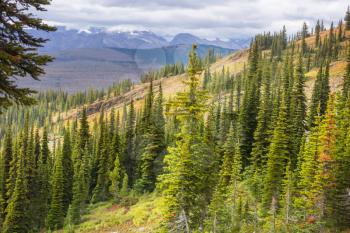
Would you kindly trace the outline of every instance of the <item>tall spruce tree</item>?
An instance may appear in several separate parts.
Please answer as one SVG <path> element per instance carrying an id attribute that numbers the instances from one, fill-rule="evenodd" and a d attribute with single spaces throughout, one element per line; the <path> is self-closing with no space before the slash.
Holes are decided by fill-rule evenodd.
<path id="1" fill-rule="evenodd" d="M 207 203 L 202 194 L 207 194 L 209 185 L 207 171 L 208 167 L 207 162 L 208 148 L 203 142 L 200 132 L 200 127 L 206 105 L 206 93 L 200 90 L 198 76 L 201 69 L 199 59 L 196 53 L 196 46 L 194 45 L 189 55 L 188 78 L 185 82 L 188 88 L 188 92 L 183 92 L 177 93 L 175 100 L 172 101 L 172 113 L 179 117 L 181 126 L 181 131 L 174 147 L 169 147 L 169 153 L 165 158 L 165 169 L 166 173 L 160 177 L 160 186 L 163 190 L 163 194 L 167 202 L 167 209 L 165 216 L 167 222 L 166 229 L 177 229 L 183 232 L 190 232 L 201 225 L 203 220 L 201 217 Z"/>
<path id="2" fill-rule="evenodd" d="M 293 136 L 291 138 L 291 157 L 290 157 L 293 169 L 295 168 L 300 147 L 300 143 L 306 128 L 305 120 L 306 118 L 306 97 L 304 92 L 305 84 L 305 79 L 303 67 L 303 61 L 300 53 L 297 66 L 294 75 L 294 81 L 295 83 L 293 87 L 291 107 L 290 132 Z"/>
<path id="3" fill-rule="evenodd" d="M 134 150 L 135 144 L 134 146 L 135 134 L 135 115 L 134 102 L 135 101 L 131 100 L 129 110 L 127 113 L 128 117 L 126 121 L 125 132 L 124 145 L 124 149 L 122 157 L 122 164 L 125 168 L 129 178 L 129 185 L 132 186 L 133 182 L 134 174 L 135 176 L 134 171 L 136 164 Z"/>
<path id="4" fill-rule="evenodd" d="M 249 58 L 249 67 L 246 86 L 241 109 L 240 113 L 240 117 L 239 121 L 241 126 L 241 151 L 243 158 L 243 162 L 244 166 L 249 165 L 249 159 L 254 139 L 254 132 L 258 123 L 256 119 L 258 111 L 259 99 L 259 94 L 260 78 L 258 74 L 259 58 L 259 48 L 258 43 L 259 42 L 255 41 L 250 49 Z"/>
<path id="5" fill-rule="evenodd" d="M 22 143 L 21 144 L 20 153 L 19 157 L 17 161 L 17 174 L 15 187 L 6 210 L 6 217 L 3 226 L 3 233 L 11 233 L 15 232 L 22 233 L 26 233 L 31 231 L 30 227 L 31 223 L 30 217 L 28 213 L 29 206 L 28 193 L 28 187 L 26 181 L 26 177 L 24 165 L 24 158 L 25 154 L 23 148 L 26 144 L 22 142 L 24 141 L 23 133 L 20 139 Z"/>
<path id="6" fill-rule="evenodd" d="M 278 119 L 274 130 L 272 139 L 271 143 L 267 157 L 267 162 L 266 173 L 264 181 L 263 198 L 263 204 L 265 209 L 268 209 L 273 201 L 274 200 L 278 202 L 282 189 L 282 182 L 284 175 L 284 168 L 286 165 L 288 160 L 290 159 L 291 153 L 289 149 L 290 137 L 288 133 L 288 121 L 286 112 L 287 110 L 283 100 L 281 105 Z"/>
<path id="7" fill-rule="evenodd" d="M 271 73 L 270 66 L 266 65 L 264 69 L 263 80 L 263 87 L 261 100 L 259 106 L 259 110 L 257 118 L 258 124 L 255 132 L 254 133 L 254 140 L 252 152 L 251 163 L 256 165 L 256 168 L 260 167 L 266 164 L 266 157 L 268 150 L 270 135 L 270 130 L 272 107 L 270 88 L 271 88 Z"/>
<path id="8" fill-rule="evenodd" d="M 348 6 L 344 20 L 345 22 L 345 30 L 350 30 L 350 7 Z"/>
<path id="9" fill-rule="evenodd" d="M 50 208 L 47 219 L 48 228 L 52 230 L 56 230 L 61 228 L 63 225 L 65 213 L 64 199 L 65 185 L 63 165 L 63 155 L 61 150 L 56 157 L 54 169 L 52 177 L 51 198 Z"/>
<path id="10" fill-rule="evenodd" d="M 100 118 L 99 127 L 100 131 L 97 148 L 97 181 L 96 186 L 95 186 L 93 191 L 92 202 L 94 203 L 107 200 L 109 196 L 109 192 L 108 188 L 109 184 L 109 168 L 108 164 L 109 160 L 108 153 L 108 147 L 106 135 L 106 126 L 104 120 L 104 114 L 103 109 L 100 116 Z"/>
<path id="11" fill-rule="evenodd" d="M 63 200 L 64 208 L 64 212 L 66 212 L 72 199 L 72 191 L 73 181 L 72 179 L 74 174 L 72 156 L 72 147 L 71 142 L 70 131 L 69 127 L 64 130 L 64 134 L 62 150 L 62 165 L 64 173 L 63 172 L 64 191 L 63 196 L 64 194 Z"/>

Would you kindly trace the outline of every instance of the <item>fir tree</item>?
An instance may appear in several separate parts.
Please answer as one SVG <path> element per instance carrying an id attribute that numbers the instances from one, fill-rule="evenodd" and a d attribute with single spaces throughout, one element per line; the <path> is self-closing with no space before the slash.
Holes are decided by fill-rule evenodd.
<path id="1" fill-rule="evenodd" d="M 333 197 L 331 200 L 332 209 L 334 210 L 331 218 L 334 220 L 333 222 L 340 230 L 348 228 L 350 225 L 350 199 L 348 193 L 348 187 L 350 186 L 350 182 L 348 178 L 350 175 L 350 169 L 348 169 L 350 165 L 350 135 L 348 132 L 350 128 L 350 103 L 349 99 L 344 101 L 341 97 L 338 101 L 336 112 L 338 112 L 336 120 L 337 124 L 336 146 L 334 174 L 336 181 L 335 187 L 331 189 L 334 190 Z"/>
<path id="2" fill-rule="evenodd" d="M 52 182 L 52 194 L 49 213 L 48 212 L 47 222 L 49 229 L 53 230 L 60 229 L 63 225 L 65 213 L 64 206 L 64 199 L 65 185 L 63 165 L 63 157 L 62 152 L 59 152 L 55 162 L 54 173 L 53 171 Z"/>
<path id="3" fill-rule="evenodd" d="M 290 128 L 290 132 L 293 136 L 291 138 L 291 157 L 290 157 L 293 169 L 295 168 L 300 147 L 300 143 L 306 128 L 305 122 L 306 114 L 306 99 L 304 91 L 305 83 L 305 78 L 303 70 L 303 66 L 301 54 L 300 54 L 295 72 L 295 77 L 294 75 L 295 83 L 294 88 L 292 93 L 291 112 L 291 118 L 290 120 L 291 124 Z"/>
<path id="4" fill-rule="evenodd" d="M 306 42 L 306 38 L 309 36 L 308 32 L 308 28 L 306 23 L 304 21 L 303 26 L 301 34 L 302 44 L 301 46 L 303 55 L 307 53 L 308 49 Z"/>
<path id="5" fill-rule="evenodd" d="M 26 178 L 24 172 L 25 172 L 24 165 L 24 155 L 22 150 L 19 158 L 17 162 L 17 169 L 18 167 L 16 182 L 14 190 L 6 210 L 7 215 L 6 216 L 3 227 L 3 233 L 12 233 L 14 232 L 19 233 L 25 233 L 30 232 L 30 217 L 28 214 L 29 205 L 28 196 L 28 188 L 26 182 Z M 21 146 L 23 147 L 23 143 Z"/>
<path id="6" fill-rule="evenodd" d="M 313 206 L 312 197 L 312 186 L 315 181 L 315 175 L 317 168 L 317 158 L 319 154 L 320 148 L 320 122 L 321 118 L 318 114 L 315 120 L 315 124 L 308 135 L 308 139 L 305 143 L 304 150 L 301 154 L 299 160 L 300 166 L 300 170 L 298 176 L 298 182 L 297 186 L 298 190 L 298 196 L 293 203 L 300 213 L 304 220 L 312 215 Z"/>
<path id="7" fill-rule="evenodd" d="M 286 161 L 290 158 L 289 143 L 290 141 L 288 133 L 288 122 L 286 112 L 286 107 L 284 101 L 282 103 L 278 119 L 274 130 L 272 139 L 271 143 L 267 157 L 268 158 L 267 163 L 266 174 L 264 182 L 263 199 L 263 204 L 266 209 L 270 206 L 271 202 L 275 199 L 278 204 L 278 199 L 281 194 L 282 188 L 282 183 L 284 172 L 283 168 L 285 167 Z"/>
<path id="8" fill-rule="evenodd" d="M 29 105 L 36 102 L 30 95 L 36 92 L 26 88 L 20 88 L 12 79 L 14 76 L 19 77 L 24 77 L 28 76 L 36 80 L 44 73 L 43 66 L 54 59 L 47 55 L 40 55 L 37 50 L 40 46 L 41 48 L 47 40 L 33 35 L 26 30 L 28 28 L 46 32 L 54 31 L 56 29 L 50 26 L 35 16 L 34 12 L 40 12 L 45 11 L 45 6 L 50 4 L 50 1 L 44 0 L 24 1 L 22 0 L 15 3 L 11 2 L 4 2 L 1 6 L 2 16 L 0 20 L 2 27 L 2 32 L 1 36 L 3 56 L 0 59 L 0 68 L 3 72 L 1 74 L 0 90 L 2 94 L 0 104 L 0 114 L 3 108 L 7 108 L 14 103 L 25 105 Z"/>
<path id="9" fill-rule="evenodd" d="M 121 168 L 120 164 L 119 157 L 116 157 L 113 170 L 109 173 L 109 178 L 111 181 L 111 185 L 109 189 L 110 192 L 113 196 L 115 200 L 118 200 L 120 196 L 120 192 L 121 174 Z"/>
<path id="10" fill-rule="evenodd" d="M 319 47 L 320 41 L 320 33 L 321 29 L 320 22 L 321 21 L 317 20 L 317 23 L 315 27 L 315 43 L 316 47 Z"/>
<path id="11" fill-rule="evenodd" d="M 99 124 L 100 132 L 97 151 L 97 182 L 95 187 L 93 191 L 92 202 L 94 203 L 107 200 L 107 199 L 109 195 L 108 189 L 109 183 L 109 178 L 108 173 L 109 175 L 108 156 L 106 137 L 106 134 L 103 109 L 100 116 L 100 122 Z"/>
<path id="12" fill-rule="evenodd" d="M 63 196 L 64 212 L 66 212 L 72 199 L 72 191 L 73 181 L 72 179 L 74 175 L 72 156 L 72 148 L 71 143 L 70 132 L 69 128 L 68 128 L 64 130 L 64 134 L 62 152 L 62 165 L 64 173 L 63 172 L 64 191 Z"/>
<path id="13" fill-rule="evenodd" d="M 167 206 L 166 217 L 167 223 L 166 227 L 172 229 L 179 229 L 180 231 L 189 232 L 194 228 L 200 224 L 200 220 L 201 212 L 207 203 L 202 199 L 202 195 L 207 192 L 207 188 L 210 184 L 207 179 L 207 167 L 203 162 L 207 157 L 208 151 L 203 143 L 199 133 L 200 125 L 205 109 L 206 96 L 204 92 L 199 89 L 199 82 L 197 76 L 200 70 L 200 63 L 195 51 L 196 47 L 195 45 L 189 55 L 188 78 L 186 82 L 189 91 L 177 93 L 176 99 L 172 102 L 172 111 L 180 118 L 181 126 L 181 131 L 175 146 L 169 148 L 169 153 L 165 158 L 165 167 L 166 173 L 160 177 L 161 182 L 160 186 L 167 201 Z M 179 223 L 176 219 L 180 219 Z"/>
<path id="14" fill-rule="evenodd" d="M 344 19 L 345 23 L 345 30 L 350 30 L 350 8 L 349 5 Z"/>
<path id="15" fill-rule="evenodd" d="M 1 185 L 2 183 L 1 191 L 1 195 L 4 202 L 6 203 L 9 198 L 8 193 L 8 183 L 10 180 L 10 176 L 11 162 L 13 159 L 13 149 L 12 136 L 11 129 L 9 128 L 6 134 L 4 141 L 4 149 L 2 155 L 2 163 L 3 165 L 2 176 Z"/>
<path id="16" fill-rule="evenodd" d="M 124 142 L 124 149 L 121 162 L 122 162 L 123 167 L 125 167 L 129 180 L 130 187 L 133 183 L 134 174 L 134 170 L 136 165 L 134 149 L 135 147 L 134 143 L 135 137 L 135 116 L 134 103 L 132 99 L 131 101 L 128 114 L 127 113 L 128 118 L 126 122 L 126 130 Z"/>
<path id="17" fill-rule="evenodd" d="M 252 152 L 252 159 L 251 163 L 256 165 L 257 168 L 266 163 L 266 157 L 268 149 L 270 136 L 270 129 L 272 108 L 270 88 L 271 84 L 270 82 L 271 74 L 270 67 L 267 65 L 264 71 L 263 80 L 263 85 L 262 98 L 260 102 L 258 115 L 257 118 L 258 123 L 256 131 L 254 133 L 254 140 Z"/>
<path id="18" fill-rule="evenodd" d="M 334 154 L 335 150 L 336 130 L 335 113 L 334 96 L 331 97 L 328 103 L 327 110 L 325 117 L 320 126 L 320 150 L 317 159 L 318 164 L 315 176 L 315 180 L 312 186 L 312 200 L 314 204 L 314 211 L 318 220 L 321 221 L 325 218 L 329 217 L 330 206 L 327 200 L 331 199 L 331 187 L 333 187 L 335 181 L 334 176 Z"/>
<path id="19" fill-rule="evenodd" d="M 258 43 L 254 42 L 249 55 L 249 67 L 246 88 L 240 113 L 240 117 L 239 121 L 241 126 L 241 151 L 243 158 L 243 164 L 246 166 L 248 163 L 250 154 L 252 149 L 252 145 L 254 140 L 254 132 L 256 128 L 257 122 L 256 117 L 258 112 L 259 94 L 258 88 L 260 85 L 260 77 L 256 74 L 258 74 L 259 53 Z"/>

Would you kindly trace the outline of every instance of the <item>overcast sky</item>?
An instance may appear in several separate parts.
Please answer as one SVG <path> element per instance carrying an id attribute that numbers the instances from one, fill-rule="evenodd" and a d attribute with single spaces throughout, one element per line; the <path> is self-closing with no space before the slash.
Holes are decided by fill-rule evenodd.
<path id="1" fill-rule="evenodd" d="M 186 0 L 64 0 L 52 0 L 52 4 L 42 16 L 49 22 L 55 25 L 64 25 L 70 28 L 85 29 L 92 27 L 104 27 L 110 30 L 149 30 L 164 36 L 171 36 L 181 32 L 188 32 L 201 37 L 210 39 L 219 38 L 223 39 L 250 36 L 263 31 L 275 31 L 286 25 L 288 33 L 295 32 L 301 27 L 303 20 L 312 26 L 318 18 L 323 19 L 327 25 L 332 21 L 338 22 L 344 16 L 349 0 L 343 0 Z"/>

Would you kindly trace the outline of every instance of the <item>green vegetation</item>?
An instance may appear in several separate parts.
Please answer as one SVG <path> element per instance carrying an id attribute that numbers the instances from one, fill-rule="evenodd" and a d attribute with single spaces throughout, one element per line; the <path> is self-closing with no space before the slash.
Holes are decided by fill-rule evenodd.
<path id="1" fill-rule="evenodd" d="M 248 52 L 249 58 L 242 72 L 232 73 L 224 66 L 221 71 L 210 72 L 215 56 L 211 53 L 203 60 L 198 57 L 195 44 L 190 53 L 187 67 L 177 64 L 146 75 L 141 86 L 136 87 L 129 81 L 124 81 L 105 91 L 91 91 L 69 95 L 61 91 L 35 94 L 38 105 L 18 108 L 10 107 L 0 117 L 1 155 L 0 178 L 0 232 L 19 233 L 52 231 L 77 232 L 117 231 L 172 232 L 345 232 L 350 229 L 349 181 L 350 171 L 350 62 L 349 31 L 343 23 L 326 31 L 319 20 L 312 34 L 305 23 L 297 35 L 287 39 L 285 27 L 278 33 L 265 33 L 255 37 Z M 164 99 L 163 86 L 170 79 L 157 80 L 163 76 L 186 73 L 182 77 L 184 89 L 168 99 Z M 331 65 L 340 61 L 346 63 L 343 87 L 331 91 Z M 318 71 L 309 102 L 305 91 L 308 80 L 305 74 L 314 69 Z M 147 93 L 139 98 L 136 92 L 141 89 Z M 116 107 L 111 100 L 124 100 Z M 66 112 L 73 112 L 70 118 L 64 118 Z"/>

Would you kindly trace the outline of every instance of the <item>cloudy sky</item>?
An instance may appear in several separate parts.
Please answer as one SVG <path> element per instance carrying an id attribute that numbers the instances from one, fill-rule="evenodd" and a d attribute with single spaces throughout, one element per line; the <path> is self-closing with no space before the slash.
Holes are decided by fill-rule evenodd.
<path id="1" fill-rule="evenodd" d="M 326 25 L 333 21 L 337 22 L 344 16 L 349 0 L 343 0 L 52 0 L 52 4 L 42 16 L 47 21 L 56 25 L 61 25 L 82 30 L 91 27 L 104 27 L 110 30 L 149 30 L 164 36 L 171 36 L 181 32 L 188 32 L 201 37 L 210 39 L 219 38 L 224 39 L 251 36 L 259 32 L 270 30 L 278 30 L 285 24 L 289 33 L 297 31 L 305 20 L 311 26 L 319 18 L 324 20 Z"/>

